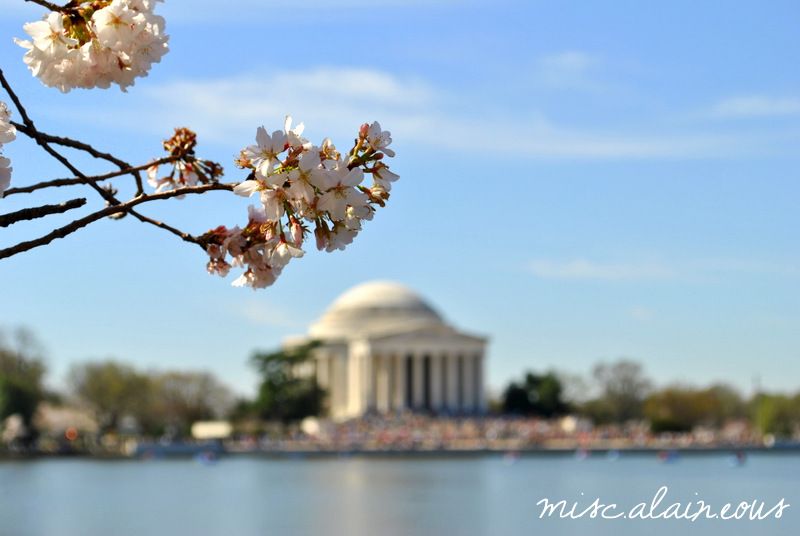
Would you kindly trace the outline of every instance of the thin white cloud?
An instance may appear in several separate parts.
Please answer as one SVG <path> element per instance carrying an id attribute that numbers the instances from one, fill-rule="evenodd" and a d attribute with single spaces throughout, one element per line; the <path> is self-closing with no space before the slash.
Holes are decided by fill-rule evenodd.
<path id="1" fill-rule="evenodd" d="M 770 261 L 720 258 L 692 260 L 671 263 L 657 262 L 600 262 L 583 259 L 565 260 L 537 259 L 528 263 L 526 270 L 538 278 L 547 279 L 601 281 L 643 281 L 684 280 L 703 281 L 727 275 L 747 276 L 749 275 L 795 277 L 800 275 L 800 264 L 787 261 Z"/>
<path id="2" fill-rule="evenodd" d="M 759 96 L 743 96 L 724 99 L 712 107 L 712 116 L 724 118 L 746 118 L 769 117 L 800 115 L 800 98 Z"/>
<path id="3" fill-rule="evenodd" d="M 393 131 L 414 137 L 427 121 L 418 111 L 434 108 L 436 96 L 432 88 L 417 80 L 398 78 L 379 71 L 363 69 L 322 67 L 309 70 L 280 72 L 269 75 L 245 75 L 233 78 L 199 81 L 186 80 L 148 88 L 142 92 L 149 102 L 137 108 L 137 113 L 128 117 L 134 123 L 143 125 L 138 110 L 149 109 L 161 119 L 156 123 L 161 126 L 166 122 L 191 125 L 204 139 L 225 142 L 236 139 L 238 144 L 250 143 L 257 127 L 279 128 L 285 114 L 293 114 L 296 120 L 306 122 L 308 135 L 320 142 L 323 135 L 331 135 L 334 140 L 353 138 L 361 122 L 379 120 Z M 120 120 L 121 114 L 115 114 L 116 121 Z"/>
<path id="4" fill-rule="evenodd" d="M 598 89 L 601 85 L 591 78 L 591 73 L 600 63 L 599 59 L 585 52 L 572 50 L 574 51 L 565 51 L 541 57 L 537 62 L 535 74 L 536 82 L 542 85 L 556 89 Z"/>
<path id="5" fill-rule="evenodd" d="M 800 262 L 782 261 L 769 261 L 749 259 L 711 258 L 694 261 L 686 264 L 684 271 L 688 273 L 715 275 L 731 273 L 746 275 L 796 276 L 800 275 Z"/>
<path id="6" fill-rule="evenodd" d="M 391 131 L 398 143 L 414 143 L 458 151 L 474 151 L 475 147 L 496 153 L 523 157 L 605 159 L 681 158 L 724 156 L 758 150 L 759 142 L 735 136 L 690 132 L 659 134 L 559 126 L 539 115 L 488 114 L 467 95 L 452 95 L 418 78 L 399 76 L 378 70 L 323 66 L 312 69 L 249 74 L 221 79 L 185 80 L 145 87 L 126 98 L 127 107 L 93 121 L 108 121 L 108 127 L 128 127 L 160 135 L 166 125 L 189 125 L 201 135 L 201 139 L 231 145 L 236 149 L 250 142 L 257 127 L 278 128 L 285 113 L 293 114 L 296 120 L 305 122 L 312 141 L 329 134 L 334 140 L 351 139 L 360 122 L 378 120 Z M 51 114 L 78 120 L 84 115 L 81 110 L 52 108 Z"/>
<path id="7" fill-rule="evenodd" d="M 655 316 L 655 310 L 642 306 L 633 306 L 629 311 L 629 315 L 634 319 L 640 321 L 647 321 L 653 319 Z"/>
<path id="8" fill-rule="evenodd" d="M 593 280 L 619 281 L 665 279 L 674 277 L 675 273 L 668 267 L 657 263 L 601 263 L 580 259 L 568 261 L 556 261 L 539 259 L 530 262 L 528 268 L 531 273 L 539 278 L 550 279 Z"/>
<path id="9" fill-rule="evenodd" d="M 248 323 L 255 326 L 262 326 L 278 328 L 303 328 L 305 323 L 297 320 L 296 316 L 283 309 L 274 306 L 261 300 L 250 300 L 237 305 L 233 308 L 233 312 Z"/>

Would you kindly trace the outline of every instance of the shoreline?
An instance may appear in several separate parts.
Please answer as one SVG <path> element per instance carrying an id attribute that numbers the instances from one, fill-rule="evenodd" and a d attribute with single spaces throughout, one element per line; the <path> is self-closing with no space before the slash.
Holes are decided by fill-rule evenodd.
<path id="1" fill-rule="evenodd" d="M 545 448 L 499 449 L 492 448 L 478 449 L 346 449 L 330 450 L 308 449 L 252 450 L 234 450 L 216 449 L 201 445 L 175 452 L 164 450 L 157 451 L 153 450 L 134 455 L 108 453 L 98 454 L 82 452 L 48 453 L 0 453 L 0 462 L 29 461 L 56 459 L 84 459 L 100 461 L 140 461 L 174 459 L 191 459 L 211 452 L 214 459 L 223 458 L 303 459 L 362 458 L 372 459 L 383 458 L 435 458 L 439 459 L 462 458 L 501 457 L 512 459 L 527 457 L 574 456 L 582 459 L 603 456 L 611 457 L 650 456 L 705 456 L 743 454 L 800 455 L 800 444 L 775 447 L 755 446 L 669 447 L 591 448 Z"/>

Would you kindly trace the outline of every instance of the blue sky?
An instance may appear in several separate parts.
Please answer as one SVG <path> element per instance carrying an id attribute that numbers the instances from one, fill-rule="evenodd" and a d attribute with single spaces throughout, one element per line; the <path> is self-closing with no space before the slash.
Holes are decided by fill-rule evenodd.
<path id="1" fill-rule="evenodd" d="M 149 367 L 210 369 L 242 393 L 251 392 L 254 378 L 244 362 L 254 348 L 275 348 L 286 335 L 301 333 L 341 291 L 368 279 L 395 279 L 420 291 L 458 327 L 490 336 L 489 381 L 496 388 L 525 369 L 587 372 L 593 363 L 624 356 L 640 360 L 656 381 L 702 383 L 723 379 L 748 390 L 755 375 L 766 388 L 800 389 L 800 176 L 800 72 L 795 68 L 800 10 L 796 2 L 593 2 L 325 1 L 227 1 L 222 13 L 211 0 L 168 1 L 159 8 L 166 20 L 172 51 L 129 91 L 78 91 L 65 95 L 43 87 L 27 73 L 12 37 L 22 37 L 21 25 L 43 11 L 20 0 L 0 0 L 0 63 L 42 129 L 83 138 L 137 163 L 159 155 L 160 142 L 176 126 L 188 125 L 200 132 L 200 154 L 227 164 L 229 181 L 238 178 L 231 158 L 254 137 L 256 126 L 280 127 L 286 112 L 307 124 L 306 134 L 318 141 L 328 135 L 345 147 L 362 121 L 379 120 L 393 135 L 398 155 L 392 167 L 402 176 L 388 204 L 345 253 L 311 253 L 290 265 L 274 287 L 254 293 L 205 274 L 203 252 L 135 221 L 104 221 L 45 248 L 0 262 L 2 326 L 28 325 L 45 341 L 55 386 L 72 361 L 114 357 Z M 218 193 L 149 207 L 147 212 L 193 233 L 243 222 L 247 201 L 227 194 Z M 5 147 L 15 166 L 15 185 L 65 174 L 24 139 Z M 2 232 L 3 246 L 41 234 L 66 219 L 57 217 Z M 20 207 L 23 195 L 2 200 L 3 212 Z M 96 163 L 79 160 L 90 171 L 101 171 Z"/>

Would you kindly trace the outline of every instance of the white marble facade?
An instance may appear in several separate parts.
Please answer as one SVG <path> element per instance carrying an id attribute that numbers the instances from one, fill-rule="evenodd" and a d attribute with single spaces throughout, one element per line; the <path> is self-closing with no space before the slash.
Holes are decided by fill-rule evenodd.
<path id="1" fill-rule="evenodd" d="M 486 404 L 484 389 L 484 361 L 487 338 L 461 332 L 448 325 L 436 311 L 414 292 L 399 284 L 388 282 L 370 282 L 355 287 L 341 295 L 309 330 L 308 336 L 287 341 L 287 346 L 311 339 L 324 343 L 315 352 L 313 371 L 319 383 L 328 393 L 328 406 L 330 417 L 344 419 L 371 413 L 385 413 L 407 410 L 439 414 L 471 414 L 484 412 Z"/>

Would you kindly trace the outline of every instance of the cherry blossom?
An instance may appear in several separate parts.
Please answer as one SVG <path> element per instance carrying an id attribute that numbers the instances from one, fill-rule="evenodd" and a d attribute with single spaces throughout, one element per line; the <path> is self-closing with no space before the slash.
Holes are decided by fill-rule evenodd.
<path id="1" fill-rule="evenodd" d="M 390 132 L 382 130 L 379 122 L 376 121 L 367 127 L 366 139 L 371 148 L 376 151 L 381 151 L 390 157 L 394 157 L 395 155 L 394 151 L 388 148 L 392 141 Z"/>
<path id="2" fill-rule="evenodd" d="M 222 166 L 214 162 L 195 157 L 196 134 L 188 129 L 184 128 L 178 128 L 172 137 L 163 142 L 164 149 L 171 155 L 171 172 L 167 175 L 159 175 L 160 164 L 152 164 L 147 170 L 148 184 L 154 188 L 157 193 L 182 187 L 216 182 L 223 172 Z"/>
<path id="3" fill-rule="evenodd" d="M 208 272 L 226 277 L 232 267 L 241 267 L 244 271 L 232 285 L 261 288 L 271 285 L 291 260 L 304 256 L 303 243 L 312 232 L 318 249 L 330 252 L 345 249 L 362 229 L 364 221 L 372 220 L 377 206 L 384 206 L 392 183 L 399 178 L 383 160 L 395 153 L 388 147 L 391 142 L 390 133 L 381 129 L 379 123 L 363 124 L 352 150 L 343 157 L 328 137 L 317 147 L 301 136 L 304 129 L 302 123 L 292 128 L 292 118 L 287 115 L 283 131 L 278 130 L 270 134 L 263 126 L 256 130 L 256 144 L 244 148 L 235 162 L 239 167 L 250 172 L 248 178 L 232 188 L 235 194 L 245 197 L 258 196 L 262 206 L 248 208 L 248 224 L 243 228 L 222 226 L 210 231 L 201 237 L 209 255 Z M 372 186 L 368 188 L 362 184 L 367 174 L 372 174 Z"/>
<path id="4" fill-rule="evenodd" d="M 278 156 L 286 150 L 288 137 L 284 131 L 275 131 L 271 136 L 264 127 L 258 127 L 256 137 L 256 145 L 249 146 L 242 151 L 242 158 L 250 162 L 255 170 L 259 179 L 272 186 L 276 186 L 269 178 L 272 174 L 273 166 L 278 160 Z"/>
<path id="5" fill-rule="evenodd" d="M 2 155 L 3 144 L 13 141 L 16 137 L 16 128 L 10 123 L 10 113 L 5 103 L 0 100 L 0 198 L 2 198 L 4 193 L 10 185 L 11 175 L 12 171 L 10 159 Z"/>
<path id="6" fill-rule="evenodd" d="M 293 129 L 291 128 L 292 120 L 291 116 L 287 115 L 284 124 L 284 133 L 285 131 L 287 141 L 290 147 L 298 148 L 302 148 L 306 150 L 310 149 L 311 145 L 309 141 L 301 136 L 301 135 L 304 130 L 304 124 L 300 123 Z"/>
<path id="7" fill-rule="evenodd" d="M 74 88 L 107 88 L 116 83 L 123 91 L 134 83 L 135 79 L 147 75 L 153 63 L 157 63 L 168 50 L 168 37 L 164 33 L 165 20 L 153 12 L 156 2 L 145 0 L 95 0 L 82 2 L 71 2 L 59 12 L 51 12 L 40 21 L 25 24 L 23 28 L 32 40 L 16 40 L 17 44 L 27 50 L 23 59 L 33 74 L 46 85 L 67 92 Z"/>
<path id="8" fill-rule="evenodd" d="M 327 211 L 333 221 L 341 221 L 345 219 L 347 206 L 364 205 L 367 200 L 367 196 L 355 187 L 363 182 L 364 174 L 360 168 L 349 169 L 346 163 L 338 162 L 337 167 L 329 172 L 329 178 L 330 186 L 321 197 L 317 206 L 320 210 Z"/>
<path id="9" fill-rule="evenodd" d="M 373 171 L 373 176 L 374 186 L 379 188 L 385 192 L 389 192 L 391 189 L 391 183 L 394 183 L 400 176 L 390 171 L 390 169 L 386 165 L 379 161 L 376 165 Z"/>

